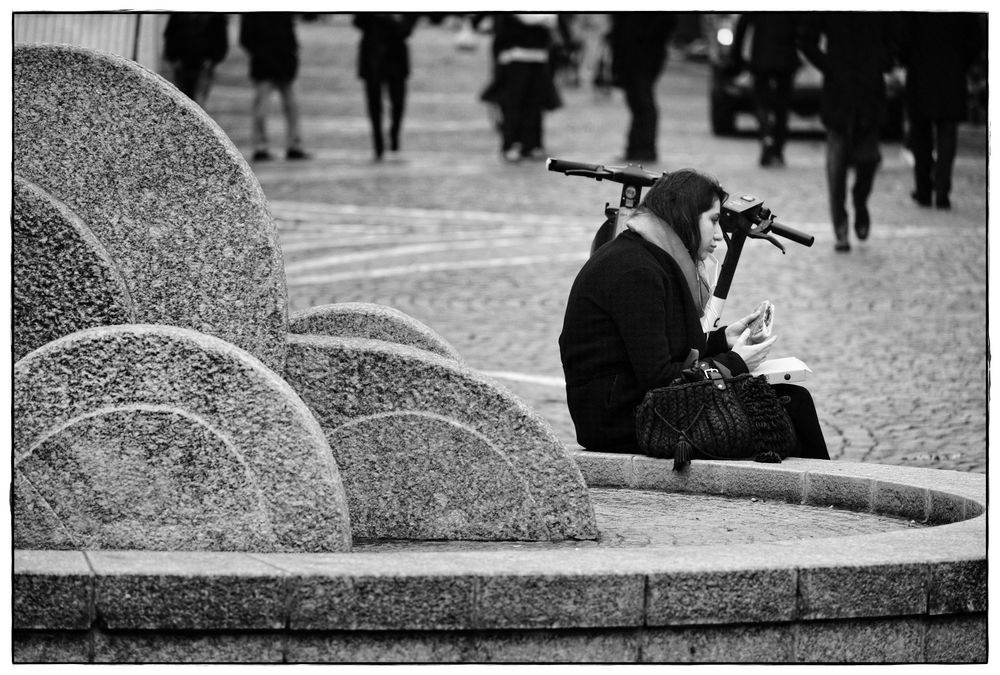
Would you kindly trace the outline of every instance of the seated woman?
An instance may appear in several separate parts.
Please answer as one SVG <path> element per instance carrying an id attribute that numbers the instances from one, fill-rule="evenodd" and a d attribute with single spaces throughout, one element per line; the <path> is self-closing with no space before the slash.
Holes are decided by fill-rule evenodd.
<path id="1" fill-rule="evenodd" d="M 704 263 L 723 238 L 717 221 L 726 195 L 716 180 L 688 168 L 661 177 L 650 189 L 622 234 L 596 251 L 578 273 L 570 293 L 559 343 L 566 384 L 568 405 L 580 445 L 592 451 L 639 453 L 635 432 L 634 410 L 650 389 L 668 385 L 697 359 L 706 360 L 726 377 L 750 372 L 764 361 L 777 336 L 752 344 L 748 325 L 757 317 L 757 311 L 706 336 L 699 321 L 712 292 L 704 273 Z M 778 396 L 789 396 L 787 408 L 799 439 L 793 456 L 830 459 L 809 391 L 794 385 L 773 385 Z"/>

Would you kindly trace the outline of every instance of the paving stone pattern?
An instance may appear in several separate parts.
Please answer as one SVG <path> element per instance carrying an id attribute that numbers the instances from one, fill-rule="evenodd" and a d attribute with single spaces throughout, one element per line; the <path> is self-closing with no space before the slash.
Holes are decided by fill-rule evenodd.
<path id="1" fill-rule="evenodd" d="M 280 227 L 292 312 L 328 303 L 369 302 L 393 307 L 425 324 L 453 345 L 471 367 L 509 376 L 505 383 L 548 421 L 567 444 L 576 442 L 565 404 L 557 342 L 570 283 L 586 256 L 605 203 L 618 204 L 620 186 L 547 172 L 541 163 L 504 164 L 498 158 L 498 141 L 478 95 L 489 79 L 489 38 L 473 51 L 456 51 L 453 29 L 421 23 L 411 39 L 412 73 L 399 157 L 374 164 L 362 88 L 354 73 L 358 36 L 345 15 L 298 25 L 302 63 L 298 84 L 306 142 L 313 160 L 253 165 Z M 816 236 L 812 249 L 788 243 L 786 256 L 763 242 L 747 244 L 722 321 L 737 319 L 766 297 L 776 303 L 776 356 L 798 355 L 815 371 L 809 382 L 832 455 L 838 459 L 985 472 L 986 451 L 986 129 L 963 124 L 950 211 L 918 208 L 911 200 L 912 172 L 898 143 L 882 143 L 883 160 L 870 204 L 873 221 L 871 238 L 846 255 L 835 253 L 826 200 L 823 139 L 818 120 L 794 118 L 785 169 L 762 170 L 757 164 L 758 147 L 749 118 L 741 119 L 742 135 L 722 139 L 710 135 L 707 111 L 708 66 L 673 55 L 658 84 L 661 162 L 646 167 L 656 171 L 693 165 L 719 177 L 729 191 L 759 194 L 782 221 Z M 609 163 L 621 152 L 629 116 L 619 90 L 606 97 L 586 87 L 561 90 L 564 106 L 545 117 L 545 142 L 551 157 Z M 249 154 L 250 91 L 244 53 L 234 49 L 221 67 L 207 109 L 241 150 Z M 596 53 L 592 48 L 585 56 L 584 83 Z M 589 47 L 596 44 L 597 28 L 586 33 Z M 282 125 L 276 109 L 271 124 Z"/>

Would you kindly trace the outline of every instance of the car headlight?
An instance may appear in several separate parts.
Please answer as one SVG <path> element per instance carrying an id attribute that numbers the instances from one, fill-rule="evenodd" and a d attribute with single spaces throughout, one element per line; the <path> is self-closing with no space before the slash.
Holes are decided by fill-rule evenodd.
<path id="1" fill-rule="evenodd" d="M 732 45 L 734 37 L 733 31 L 729 28 L 718 28 L 716 35 L 716 39 L 719 44 L 728 47 Z"/>

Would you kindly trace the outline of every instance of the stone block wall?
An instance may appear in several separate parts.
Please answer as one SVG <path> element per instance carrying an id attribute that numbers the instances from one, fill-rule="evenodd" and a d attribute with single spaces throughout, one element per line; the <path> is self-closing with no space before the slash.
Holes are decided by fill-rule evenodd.
<path id="1" fill-rule="evenodd" d="M 14 657 L 16 662 L 325 662 L 488 663 L 495 662 L 708 663 L 983 663 L 988 659 L 985 516 L 977 515 L 959 522 L 849 537 L 717 545 L 516 548 L 330 553 L 180 553 L 89 551 L 17 551 L 14 560 Z M 873 480 L 920 493 L 932 485 L 956 499 L 983 505 L 986 485 L 981 475 L 869 465 L 831 466 L 829 462 L 790 459 L 778 466 L 742 462 L 698 462 L 687 479 L 743 494 L 744 475 L 761 487 L 761 471 L 775 473 L 775 492 L 755 491 L 760 498 L 777 499 L 784 492 L 787 473 L 797 474 L 803 487 L 820 477 L 832 480 Z M 609 475 L 635 475 L 625 465 L 646 462 L 638 456 L 588 455 L 579 458 L 588 479 L 609 483 Z"/>

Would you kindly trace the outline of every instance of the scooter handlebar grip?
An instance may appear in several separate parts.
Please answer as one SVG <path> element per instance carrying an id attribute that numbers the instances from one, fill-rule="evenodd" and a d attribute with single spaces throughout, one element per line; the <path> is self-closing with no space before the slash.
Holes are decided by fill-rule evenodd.
<path id="1" fill-rule="evenodd" d="M 547 160 L 547 170 L 552 171 L 565 173 L 568 171 L 577 171 L 598 172 L 603 170 L 602 166 L 598 164 L 594 164 L 549 158 Z"/>
<path id="2" fill-rule="evenodd" d="M 813 236 L 790 227 L 775 222 L 774 221 L 769 229 L 770 233 L 786 238 L 797 243 L 808 247 L 813 245 L 815 239 Z"/>

